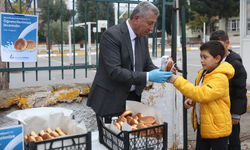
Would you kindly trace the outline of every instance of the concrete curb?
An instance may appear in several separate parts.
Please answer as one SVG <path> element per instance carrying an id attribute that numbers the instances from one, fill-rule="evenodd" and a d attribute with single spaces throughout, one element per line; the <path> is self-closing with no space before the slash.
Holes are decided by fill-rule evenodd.
<path id="1" fill-rule="evenodd" d="M 200 50 L 200 47 L 190 47 L 185 49 L 188 51 L 193 50 Z M 229 49 L 234 48 L 240 48 L 240 46 L 238 45 L 233 45 L 235 46 L 230 46 L 228 47 Z M 177 51 L 182 51 L 182 48 L 177 48 Z"/>
<path id="2" fill-rule="evenodd" d="M 78 102 L 82 100 L 81 95 L 88 95 L 92 83 L 70 83 L 68 84 L 58 84 L 43 86 L 29 87 L 6 90 L 5 90 L 0 93 L 0 110 L 2 109 L 11 107 L 12 105 L 16 105 L 21 109 L 40 107 L 45 107 L 59 103 L 65 102 L 66 103 L 70 103 L 74 101 Z"/>
<path id="3" fill-rule="evenodd" d="M 49 57 L 49 54 L 40 54 L 36 56 L 39 58 Z M 60 57 L 63 55 L 61 54 L 50 54 L 50 57 Z M 85 53 L 75 53 L 75 56 L 85 56 Z M 69 55 L 74 56 L 74 53 L 69 54 L 71 53 L 64 53 L 63 56 L 71 56 Z M 92 51 L 91 55 L 97 54 L 93 52 Z"/>
<path id="4" fill-rule="evenodd" d="M 59 50 L 50 50 L 50 51 L 54 53 L 55 51 L 55 53 L 59 53 Z M 48 50 L 42 49 L 44 50 L 40 50 L 40 52 L 48 53 L 47 52 Z M 62 51 L 66 52 L 69 52 L 69 49 L 65 49 Z M 75 49 L 75 51 L 80 51 L 80 49 Z"/>
<path id="5" fill-rule="evenodd" d="M 79 52 L 75 53 L 75 56 L 85 56 L 85 52 L 80 52 L 80 50 L 75 50 Z M 187 51 L 198 50 L 199 50 L 200 47 L 190 47 L 186 48 Z M 40 58 L 49 57 L 49 54 L 38 54 L 37 57 Z M 61 57 L 62 55 L 62 54 L 58 53 L 59 54 L 50 54 L 50 57 Z M 63 52 L 63 56 L 74 56 L 74 53 L 64 53 Z M 236 46 L 229 46 L 229 48 L 240 48 L 240 46 L 238 45 L 234 45 Z M 165 52 L 170 52 L 171 50 L 171 48 L 167 48 L 166 50 L 165 48 Z M 182 51 L 182 48 L 177 48 L 177 51 Z M 91 55 L 95 55 L 97 53 L 95 52 L 91 52 Z M 161 49 L 157 49 L 157 52 L 161 52 Z M 59 51 L 54 51 L 54 50 L 51 52 L 57 52 Z M 152 52 L 152 50 L 149 50 L 149 52 Z M 45 52 L 47 52 L 46 50 Z"/>

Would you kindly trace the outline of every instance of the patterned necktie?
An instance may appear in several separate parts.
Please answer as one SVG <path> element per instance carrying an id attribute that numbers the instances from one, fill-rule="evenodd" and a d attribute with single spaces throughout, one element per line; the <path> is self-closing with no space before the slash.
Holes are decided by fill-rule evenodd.
<path id="1" fill-rule="evenodd" d="M 135 39 L 135 71 L 144 71 L 142 70 L 142 66 L 141 51 L 141 46 L 140 39 L 141 38 L 137 37 Z M 141 94 L 143 89 L 142 86 L 135 86 L 135 92 L 139 97 Z"/>
<path id="2" fill-rule="evenodd" d="M 135 71 L 142 71 L 142 67 L 141 56 L 141 50 L 140 47 L 141 49 L 140 43 L 141 45 L 139 37 L 136 37 L 135 40 Z"/>

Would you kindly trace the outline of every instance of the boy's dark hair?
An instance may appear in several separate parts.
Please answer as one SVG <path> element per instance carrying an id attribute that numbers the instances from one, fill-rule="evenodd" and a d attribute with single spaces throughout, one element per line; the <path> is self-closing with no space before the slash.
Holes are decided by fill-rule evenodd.
<path id="1" fill-rule="evenodd" d="M 221 58 L 220 63 L 223 58 L 225 54 L 225 49 L 223 45 L 219 42 L 214 40 L 211 41 L 207 42 L 201 45 L 200 50 L 200 51 L 207 50 L 214 58 L 219 55 L 221 56 Z"/>
<path id="2" fill-rule="evenodd" d="M 227 42 L 225 41 L 229 40 L 228 34 L 224 31 L 222 30 L 217 30 L 219 31 L 214 31 L 210 36 L 210 40 L 220 40 L 224 42 Z"/>

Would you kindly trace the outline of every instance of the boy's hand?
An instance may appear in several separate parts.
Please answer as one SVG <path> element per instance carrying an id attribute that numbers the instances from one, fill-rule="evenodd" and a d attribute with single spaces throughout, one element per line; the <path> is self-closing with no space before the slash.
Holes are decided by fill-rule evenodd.
<path id="1" fill-rule="evenodd" d="M 185 108 L 188 109 L 192 107 L 193 107 L 192 104 L 193 100 L 189 99 L 186 99 L 184 103 Z"/>
<path id="2" fill-rule="evenodd" d="M 240 120 L 238 119 L 232 119 L 232 124 L 234 125 L 238 124 Z"/>
<path id="3" fill-rule="evenodd" d="M 178 74 L 178 70 L 174 67 L 169 71 L 173 72 L 173 74 Z"/>
<path id="4" fill-rule="evenodd" d="M 178 72 L 178 70 L 174 67 L 172 70 L 174 71 L 172 75 L 173 76 L 169 78 L 167 82 L 170 83 L 174 83 L 175 80 L 179 77 Z"/>

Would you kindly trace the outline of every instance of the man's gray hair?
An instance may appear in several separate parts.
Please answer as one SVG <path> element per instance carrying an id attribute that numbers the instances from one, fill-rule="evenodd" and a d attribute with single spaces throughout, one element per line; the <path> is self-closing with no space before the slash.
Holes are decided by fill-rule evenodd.
<path id="1" fill-rule="evenodd" d="M 130 17 L 131 21 L 134 17 L 134 16 L 138 14 L 138 15 L 142 17 L 143 20 L 145 18 L 148 17 L 150 11 L 151 11 L 158 17 L 160 13 L 159 14 L 159 9 L 154 5 L 151 3 L 147 1 L 142 1 L 144 2 L 140 2 L 134 9 Z"/>

